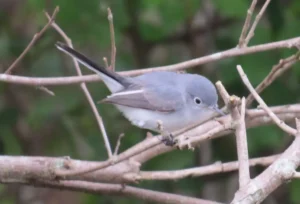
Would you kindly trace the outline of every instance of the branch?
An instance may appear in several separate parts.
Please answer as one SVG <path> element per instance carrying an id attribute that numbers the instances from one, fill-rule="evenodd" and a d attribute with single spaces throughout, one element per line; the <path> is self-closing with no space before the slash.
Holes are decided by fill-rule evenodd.
<path id="1" fill-rule="evenodd" d="M 236 56 L 240 56 L 255 53 L 271 50 L 282 48 L 290 48 L 298 46 L 300 43 L 300 37 L 269 43 L 248 47 L 238 49 L 236 48 L 231 49 L 221 52 L 216 53 L 206 56 L 202 57 L 171 65 L 150 68 L 119 72 L 118 73 L 124 76 L 134 76 L 155 71 L 163 71 L 161 70 L 170 71 L 174 71 L 191 68 L 199 65 L 224 59 Z M 20 84 L 29 85 L 67 85 L 76 83 L 89 82 L 100 81 L 100 78 L 96 75 L 81 76 L 65 77 L 41 78 L 15 76 L 11 76 L 6 74 L 0 74 L 0 81 L 4 82 Z"/>
<path id="2" fill-rule="evenodd" d="M 245 39 L 251 23 L 251 19 L 256 5 L 257 4 L 257 0 L 253 0 L 250 7 L 247 11 L 247 16 L 242 30 L 239 40 L 238 48 L 239 46 L 239 48 L 246 47 Z"/>
<path id="3" fill-rule="evenodd" d="M 71 171 L 85 171 L 85 170 L 97 167 L 99 170 L 91 173 L 73 176 L 64 177 L 63 179 L 82 180 L 98 182 L 108 182 L 112 183 L 117 182 L 134 182 L 134 180 L 127 180 L 130 178 L 125 176 L 127 172 L 135 173 L 139 173 L 140 164 L 150 159 L 159 154 L 173 150 L 163 145 L 158 145 L 154 146 L 150 149 L 143 149 L 146 145 L 150 146 L 154 142 L 159 140 L 155 137 L 142 142 L 119 155 L 115 163 L 108 163 L 111 161 L 97 162 L 91 162 L 77 160 L 73 160 L 68 158 L 31 157 L 26 157 L 0 156 L 0 178 L 2 182 L 13 180 L 17 182 L 23 179 L 33 180 L 53 180 L 57 178 L 57 170 L 61 170 L 64 169 L 64 172 L 68 173 L 67 169 Z M 252 116 L 246 121 L 248 127 L 255 127 L 268 124 L 272 121 L 263 110 L 254 109 L 246 111 Z M 296 117 L 300 117 L 300 104 L 296 105 L 282 106 L 271 108 L 272 110 L 277 111 L 279 117 L 283 120 L 290 120 Z M 237 164 L 231 163 L 224 164 L 222 171 L 218 170 L 219 165 L 203 167 L 202 169 L 197 169 L 199 176 L 209 174 L 212 169 L 216 168 L 215 171 L 220 171 L 218 172 L 227 171 L 226 168 L 237 168 Z M 194 131 L 198 132 L 198 136 L 205 133 L 213 127 L 218 127 L 223 126 L 218 121 L 212 120 L 196 128 Z M 223 131 L 211 136 L 211 138 L 219 137 L 231 133 L 228 131 Z M 225 116 L 224 120 L 225 124 L 230 123 L 231 120 L 229 116 Z M 250 165 L 255 165 L 254 163 L 261 161 L 258 159 L 250 160 Z M 298 110 L 298 112 L 293 113 L 289 111 Z M 102 165 L 102 170 L 98 167 Z M 267 166 L 268 161 L 265 161 Z"/>
<path id="4" fill-rule="evenodd" d="M 110 8 L 107 9 L 108 13 L 108 18 L 110 30 L 111 44 L 111 68 L 114 72 L 115 70 L 115 66 L 116 54 L 115 37 L 113 21 L 113 16 Z"/>
<path id="5" fill-rule="evenodd" d="M 300 177 L 300 172 L 295 172 L 293 178 L 295 178 L 299 179 Z"/>
<path id="6" fill-rule="evenodd" d="M 35 43 L 51 25 L 55 18 L 59 10 L 59 7 L 56 7 L 51 17 L 49 17 L 48 22 L 42 29 L 42 30 L 34 35 L 31 41 L 27 46 L 23 52 L 21 54 L 10 66 L 6 71 L 5 74 L 10 74 L 12 71 L 16 66 L 23 58 L 29 51 Z"/>
<path id="7" fill-rule="evenodd" d="M 97 170 L 103 169 L 109 166 L 117 164 L 129 159 L 141 163 L 143 163 L 149 160 L 158 155 L 171 151 L 175 149 L 175 147 L 168 147 L 162 144 L 157 137 L 154 137 L 143 141 L 137 144 L 126 151 L 122 153 L 114 160 L 110 160 L 99 163 L 91 167 L 91 168 L 87 166 L 79 169 L 75 167 L 70 169 L 73 171 L 69 171 L 63 167 L 60 168 L 62 174 L 58 174 L 58 176 L 70 176 L 78 174 L 90 172 Z M 223 136 L 230 133 L 232 131 L 226 130 L 227 126 L 231 127 L 231 119 L 229 116 L 225 116 L 221 123 L 215 120 L 209 121 L 195 128 L 184 134 L 188 136 L 191 141 L 195 137 L 197 137 L 198 144 L 205 139 L 209 139 Z M 255 127 L 259 126 L 273 123 L 272 119 L 262 110 L 254 109 L 246 111 L 252 116 L 246 120 L 247 127 Z M 289 121 L 295 118 L 300 116 L 300 105 L 278 106 L 274 108 L 281 120 Z M 211 135 L 211 134 L 213 130 L 217 134 Z M 219 130 L 220 132 L 216 131 Z"/>
<path id="8" fill-rule="evenodd" d="M 247 139 L 246 131 L 245 118 L 245 98 L 243 97 L 242 99 L 241 110 L 239 114 L 238 107 L 240 100 L 238 97 L 232 96 L 230 97 L 228 93 L 225 88 L 219 80 L 216 84 L 216 86 L 225 103 L 226 107 L 231 111 L 232 121 L 235 127 L 236 131 L 235 130 L 236 137 L 237 149 L 239 165 L 239 180 L 240 188 L 244 186 L 250 181 L 249 162 L 248 150 Z"/>
<path id="9" fill-rule="evenodd" d="M 256 92 L 259 94 L 265 89 L 274 81 L 286 71 L 292 67 L 299 59 L 300 52 L 298 51 L 297 53 L 287 58 L 283 59 L 280 60 L 278 64 L 272 67 L 272 69 L 262 82 L 255 88 Z M 246 105 L 248 106 L 253 102 L 254 98 L 252 94 L 249 94 L 246 100 Z"/>
<path id="10" fill-rule="evenodd" d="M 134 70 L 125 72 L 127 76 L 129 75 L 131 76 L 140 75 L 144 73 L 147 73 L 155 71 L 176 71 L 193 67 L 203 64 L 216 61 L 227 58 L 244 55 L 248 54 L 255 53 L 282 48 L 290 48 L 298 46 L 300 43 L 300 37 L 296 37 L 298 38 L 293 38 L 286 40 L 269 43 L 253 46 L 239 49 L 235 48 L 221 52 L 216 53 L 206 56 L 194 59 L 179 63 L 171 65 L 157 67 L 142 69 Z"/>
<path id="11" fill-rule="evenodd" d="M 241 203 L 245 204 L 260 203 L 272 192 L 282 184 L 294 177 L 295 171 L 300 164 L 300 135 L 298 131 L 297 135 L 294 141 L 274 163 L 268 167 L 265 171 L 255 178 L 253 179 L 245 186 L 236 193 L 232 204 L 236 204 Z"/>
<path id="12" fill-rule="evenodd" d="M 108 62 L 106 57 L 103 57 L 103 61 L 104 61 L 105 68 L 109 69 L 109 67 Z"/>
<path id="13" fill-rule="evenodd" d="M 114 154 L 112 155 L 117 156 L 121 143 L 121 139 L 126 135 L 123 133 L 121 133 L 118 138 L 114 152 Z"/>
<path id="14" fill-rule="evenodd" d="M 217 81 L 216 84 L 216 88 L 217 88 L 219 92 L 221 97 L 222 97 L 223 100 L 225 105 L 228 106 L 228 104 L 230 100 L 230 96 L 223 85 L 221 81 Z"/>
<path id="15" fill-rule="evenodd" d="M 116 165 L 103 170 L 80 176 L 67 177 L 65 180 L 75 180 L 99 182 L 120 183 L 136 182 L 142 180 L 171 180 L 180 179 L 188 177 L 197 177 L 219 173 L 229 172 L 237 170 L 239 165 L 237 161 L 223 163 L 219 162 L 210 165 L 186 169 L 181 170 L 159 171 L 138 171 L 128 164 Z M 66 158 L 44 157 L 14 156 L 0 156 L 0 161 L 1 167 L 0 174 L 0 182 L 8 182 L 12 180 L 15 182 L 21 182 L 25 180 L 43 180 L 54 181 L 56 177 L 54 170 L 58 164 L 74 168 L 84 168 L 87 166 L 93 166 L 97 164 L 97 162 L 92 162 L 68 159 Z M 249 163 L 250 166 L 268 166 L 277 159 L 279 155 L 270 156 L 251 159 L 250 158 Z"/>
<path id="16" fill-rule="evenodd" d="M 254 35 L 254 32 L 257 25 L 262 16 L 265 11 L 267 7 L 270 2 L 270 0 L 266 0 L 262 8 L 256 17 L 248 34 L 245 40 L 245 44 L 243 45 L 247 46 L 249 42 Z"/>
<path id="17" fill-rule="evenodd" d="M 247 139 L 245 123 L 245 99 L 243 96 L 242 101 L 240 114 L 237 107 L 232 108 L 232 114 L 231 112 L 233 122 L 236 124 L 236 132 L 235 130 L 236 137 L 237 151 L 238 155 L 239 167 L 239 184 L 241 189 L 244 186 L 250 181 L 249 162 L 248 150 Z"/>
<path id="18" fill-rule="evenodd" d="M 55 96 L 55 93 L 47 88 L 43 86 L 39 86 L 36 88 L 50 95 L 51 96 Z"/>
<path id="19" fill-rule="evenodd" d="M 251 84 L 245 73 L 240 65 L 237 65 L 237 69 L 244 83 L 249 90 L 253 96 L 257 101 L 260 105 L 261 108 L 265 110 L 272 119 L 277 126 L 281 128 L 284 131 L 291 135 L 295 135 L 297 134 L 297 130 L 294 129 L 287 125 L 276 116 L 270 109 L 263 100 L 257 93 Z"/>
<path id="20" fill-rule="evenodd" d="M 98 112 L 94 102 L 87 88 L 85 83 L 81 83 L 80 86 L 84 93 L 88 101 L 93 112 L 95 117 L 96 117 L 97 123 L 102 134 L 107 152 L 110 159 L 112 156 L 112 152 L 108 138 L 104 125 L 102 118 Z M 53 21 L 52 26 L 64 39 L 68 45 L 69 46 L 72 48 L 73 48 L 72 42 L 71 40 L 61 28 L 54 22 Z M 74 64 L 78 75 L 81 76 L 82 76 L 82 72 L 81 71 L 78 63 L 76 59 L 74 57 L 73 59 Z M 48 14 L 49 13 L 45 13 L 48 19 L 50 18 Z"/>
<path id="21" fill-rule="evenodd" d="M 228 172 L 235 171 L 239 168 L 239 163 L 238 161 L 234 161 L 232 162 L 228 162 L 224 163 L 220 162 L 214 162 L 216 163 L 210 165 L 192 168 L 180 170 L 158 171 L 141 171 L 137 173 L 128 173 L 123 176 L 129 181 L 135 181 L 135 182 L 143 180 L 176 180 L 185 178 L 190 177 L 198 177 L 202 176 Z M 263 157 L 251 159 L 249 161 L 249 166 L 267 166 L 273 163 L 279 156 L 280 155 L 275 155 L 271 156 Z"/>
<path id="22" fill-rule="evenodd" d="M 217 120 L 211 120 L 200 125 L 183 134 L 189 139 L 185 142 L 188 144 L 196 137 L 199 145 L 203 140 L 203 136 L 209 136 L 205 139 L 210 139 L 220 137 L 228 134 L 232 132 L 232 121 L 230 116 L 225 116 Z M 274 122 L 268 115 L 264 110 L 254 109 L 250 110 L 247 110 L 247 114 L 252 116 L 246 118 L 246 127 L 249 128 L 261 126 L 261 125 L 274 124 Z M 142 152 L 140 152 L 133 157 L 134 160 L 143 163 L 163 153 L 170 152 L 176 148 L 165 147 L 167 146 L 160 144 L 152 147 Z M 288 105 L 284 106 L 277 106 L 270 109 L 275 111 L 279 118 L 284 121 L 289 121 L 294 120 L 295 117 L 299 117 L 300 113 L 300 105 Z M 136 147 L 144 146 L 144 143 L 152 143 L 155 138 L 153 138 L 142 142 L 134 146 L 125 152 L 124 153 L 134 152 Z M 220 131 L 213 135 L 207 135 L 208 132 L 214 131 L 214 129 L 219 128 Z"/>
<path id="23" fill-rule="evenodd" d="M 63 189 L 81 192 L 91 193 L 98 194 L 120 195 L 125 196 L 136 198 L 147 201 L 169 204 L 174 203 L 179 203 L 200 204 L 220 204 L 220 203 L 186 196 L 168 193 L 164 193 L 135 187 L 127 186 L 119 184 L 109 184 L 99 183 L 80 181 L 62 181 L 58 182 L 40 181 L 25 181 L 18 183 L 29 185 L 54 188 L 55 189 Z M 16 183 L 11 181 L 6 183 Z"/>

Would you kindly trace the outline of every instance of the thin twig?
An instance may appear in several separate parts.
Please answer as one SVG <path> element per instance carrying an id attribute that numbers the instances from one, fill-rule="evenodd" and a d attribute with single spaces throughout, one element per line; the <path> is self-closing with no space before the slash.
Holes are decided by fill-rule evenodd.
<path id="1" fill-rule="evenodd" d="M 300 177 L 300 172 L 295 172 L 293 176 L 293 178 L 295 178 L 299 179 Z"/>
<path id="2" fill-rule="evenodd" d="M 228 105 L 230 96 L 227 91 L 223 85 L 221 81 L 217 81 L 216 84 L 215 83 L 217 90 L 218 88 L 219 93 L 223 100 L 226 106 Z"/>
<path id="3" fill-rule="evenodd" d="M 226 123 L 228 124 L 223 124 L 220 126 L 218 126 L 209 130 L 203 134 L 202 134 L 195 136 L 189 138 L 187 135 L 188 139 L 186 140 L 180 141 L 179 148 L 182 149 L 182 147 L 186 147 L 190 148 L 194 146 L 200 142 L 203 141 L 207 140 L 212 139 L 219 136 L 217 133 L 227 130 L 232 129 L 232 124 L 230 123 Z M 189 133 L 185 134 L 188 135 L 188 134 Z"/>
<path id="4" fill-rule="evenodd" d="M 135 76 L 155 71 L 174 71 L 186 69 L 194 67 L 199 65 L 224 59 L 232 57 L 245 55 L 255 53 L 277 49 L 282 48 L 290 48 L 298 46 L 300 43 L 300 37 L 264 44 L 248 47 L 236 49 L 231 49 L 202 57 L 171 65 L 156 67 L 119 72 L 118 73 L 124 76 Z M 76 83 L 89 82 L 102 81 L 97 74 L 84 76 L 62 77 L 54 77 L 50 78 L 40 77 L 35 78 L 33 77 L 29 77 L 13 76 L 5 74 L 0 74 L 0 81 L 4 82 L 20 84 L 29 85 L 67 85 Z"/>
<path id="5" fill-rule="evenodd" d="M 115 39 L 115 35 L 113 21 L 113 15 L 110 8 L 107 9 L 108 13 L 108 18 L 110 30 L 111 44 L 111 64 L 110 68 L 114 71 L 115 71 L 115 67 L 116 53 Z"/>
<path id="6" fill-rule="evenodd" d="M 247 11 L 247 15 L 241 34 L 239 40 L 239 45 L 238 43 L 239 48 L 247 46 L 245 44 L 245 39 L 250 26 L 251 21 L 252 17 L 257 1 L 258 0 L 253 0 L 250 7 Z"/>
<path id="7" fill-rule="evenodd" d="M 85 83 L 81 83 L 80 86 L 82 89 L 90 105 L 95 116 L 99 127 L 103 137 L 105 145 L 109 158 L 113 157 L 112 156 L 112 152 L 111 148 L 106 131 L 104 125 L 102 118 L 98 112 L 94 102 L 87 88 Z M 68 47 L 69 45 L 72 49 L 73 47 L 71 40 L 59 26 L 54 22 L 53 21 L 52 26 L 64 39 L 68 45 Z M 78 75 L 82 77 L 82 73 L 79 66 L 78 62 L 73 57 L 73 61 Z M 47 18 L 49 18 L 49 15 L 46 13 Z"/>
<path id="8" fill-rule="evenodd" d="M 40 87 L 36 87 L 40 90 L 43 91 L 48 94 L 52 96 L 55 96 L 55 93 L 47 88 L 43 86 L 38 86 Z"/>
<path id="9" fill-rule="evenodd" d="M 238 155 L 239 167 L 239 184 L 241 189 L 244 186 L 250 181 L 249 162 L 248 150 L 247 139 L 245 123 L 245 99 L 243 96 L 242 101 L 240 114 L 237 107 L 232 108 L 232 118 L 233 120 L 236 124 L 236 132 L 235 130 L 236 137 L 237 151 Z"/>
<path id="10" fill-rule="evenodd" d="M 230 109 L 229 105 L 230 106 L 229 100 L 230 102 L 230 96 L 227 91 L 223 85 L 221 81 L 217 81 L 215 84 L 218 91 L 224 102 L 225 106 L 220 110 L 224 113 L 228 113 Z"/>
<path id="11" fill-rule="evenodd" d="M 295 135 L 297 134 L 297 130 L 294 129 L 287 125 L 276 116 L 270 109 L 263 100 L 257 93 L 251 84 L 248 78 L 240 65 L 237 65 L 237 69 L 240 75 L 242 80 L 251 93 L 259 104 L 260 104 L 261 108 L 265 110 L 275 123 L 276 124 L 284 131 L 291 135 Z"/>
<path id="12" fill-rule="evenodd" d="M 276 106 L 271 107 L 273 113 L 274 112 L 276 114 L 281 114 L 281 112 L 284 108 L 286 114 L 287 112 L 288 114 L 293 113 L 300 113 L 300 105 L 299 103 L 299 107 L 291 104 L 292 105 Z M 265 115 L 265 111 L 260 109 L 252 109 L 251 111 L 247 110 L 247 117 L 250 119 L 260 116 Z"/>
<path id="13" fill-rule="evenodd" d="M 258 13 L 256 17 L 248 34 L 245 40 L 244 45 L 247 46 L 249 42 L 254 35 L 254 32 L 258 23 L 259 22 L 267 7 L 270 2 L 270 0 L 266 0 L 262 8 L 259 13 Z"/>
<path id="14" fill-rule="evenodd" d="M 106 69 L 110 69 L 109 68 L 108 62 L 106 57 L 103 57 L 103 59 L 105 66 Z"/>
<path id="15" fill-rule="evenodd" d="M 155 203 L 167 204 L 174 203 L 202 204 L 221 204 L 221 203 L 203 199 L 199 198 L 195 198 L 188 196 L 181 195 L 151 190 L 130 186 L 129 185 L 117 184 L 99 183 L 83 181 L 72 180 L 68 181 L 58 181 L 60 182 L 52 181 L 47 181 L 39 180 L 33 181 L 29 180 L 25 180 L 18 183 L 24 184 L 51 188 L 59 189 L 63 189 L 72 191 L 85 192 L 102 195 L 107 195 L 124 196 L 136 198 L 150 202 Z M 9 183 L 13 180 L 5 182 Z"/>
<path id="16" fill-rule="evenodd" d="M 52 15 L 48 18 L 48 22 L 42 29 L 42 30 L 34 35 L 31 41 L 27 46 L 23 52 L 21 54 L 10 66 L 6 71 L 5 74 L 10 74 L 12 71 L 21 60 L 29 51 L 35 43 L 43 34 L 48 28 L 51 25 L 55 18 L 57 13 L 58 13 L 59 9 L 59 7 L 57 6 L 54 11 Z"/>
<path id="17" fill-rule="evenodd" d="M 280 60 L 278 64 L 272 67 L 272 69 L 262 82 L 255 88 L 256 92 L 259 94 L 273 82 L 277 78 L 280 76 L 286 71 L 292 67 L 299 59 L 300 52 L 298 51 L 299 52 L 287 58 L 283 59 Z M 252 94 L 249 94 L 246 100 L 246 106 L 248 106 L 253 102 L 254 98 Z"/>
<path id="18" fill-rule="evenodd" d="M 221 173 L 236 171 L 239 167 L 239 161 L 232 161 L 224 163 L 220 162 L 216 162 L 213 164 L 197 167 L 185 169 L 176 170 L 160 171 L 141 171 L 137 173 L 129 173 L 124 175 L 127 180 L 131 181 L 154 180 L 175 180 L 182 179 L 188 177 L 197 177 Z M 273 163 L 280 155 L 273 155 L 271 156 L 261 157 L 257 158 L 253 158 L 249 160 L 249 166 L 267 166 Z"/>
<path id="19" fill-rule="evenodd" d="M 121 133 L 118 138 L 114 152 L 113 156 L 114 155 L 115 157 L 118 153 L 121 142 L 121 140 L 124 136 L 126 134 L 122 133 Z"/>
<path id="20" fill-rule="evenodd" d="M 296 126 L 296 128 L 300 134 L 300 120 L 297 118 L 295 118 Z"/>

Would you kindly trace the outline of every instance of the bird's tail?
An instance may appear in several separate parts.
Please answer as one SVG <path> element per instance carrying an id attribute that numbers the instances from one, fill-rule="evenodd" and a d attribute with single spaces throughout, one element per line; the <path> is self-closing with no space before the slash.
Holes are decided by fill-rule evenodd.
<path id="1" fill-rule="evenodd" d="M 98 65 L 94 62 L 81 53 L 77 51 L 65 44 L 60 42 L 58 42 L 55 44 L 57 48 L 75 59 L 84 66 L 98 74 L 110 90 L 113 93 L 118 91 L 122 89 L 128 85 L 128 79 L 110 70 L 106 69 L 103 67 Z"/>

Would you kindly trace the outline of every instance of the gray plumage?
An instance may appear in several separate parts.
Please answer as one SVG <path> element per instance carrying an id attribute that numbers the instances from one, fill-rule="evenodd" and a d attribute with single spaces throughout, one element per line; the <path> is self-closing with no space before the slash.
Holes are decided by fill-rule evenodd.
<path id="1" fill-rule="evenodd" d="M 216 111 L 222 114 L 217 106 L 218 96 L 214 85 L 206 78 L 200 75 L 194 74 L 183 74 L 163 71 L 147 73 L 136 77 L 124 77 L 112 71 L 99 66 L 82 54 L 62 43 L 56 43 L 58 49 L 66 53 L 88 68 L 97 73 L 112 93 L 101 102 L 114 104 L 132 124 L 142 128 L 158 131 L 159 123 L 161 123 L 165 131 L 172 131 L 177 130 L 194 123 L 204 121 Z"/>

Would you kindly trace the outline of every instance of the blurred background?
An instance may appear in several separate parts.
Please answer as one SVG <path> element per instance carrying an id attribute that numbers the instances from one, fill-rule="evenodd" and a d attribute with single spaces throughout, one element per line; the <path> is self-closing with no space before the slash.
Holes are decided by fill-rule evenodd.
<path id="1" fill-rule="evenodd" d="M 117 52 L 116 70 L 120 71 L 172 64 L 235 47 L 238 42 L 250 0 L 187 0 L 183 1 L 163 0 L 0 0 L 0 71 L 3 73 L 25 48 L 32 38 L 47 22 L 43 10 L 49 11 L 50 15 L 57 5 L 61 8 L 55 20 L 72 40 L 75 47 L 99 63 L 104 65 L 103 57 L 110 59 L 110 35 L 106 9 L 110 7 L 113 13 Z M 56 94 L 51 96 L 36 87 L 0 83 L 0 154 L 8 155 L 70 156 L 77 159 L 88 160 L 105 160 L 107 156 L 101 135 L 90 107 L 78 85 L 58 86 L 47 87 Z M 253 85 L 257 85 L 279 60 L 296 52 L 296 50 L 281 49 L 274 51 L 227 59 L 193 68 L 186 71 L 205 75 L 214 82 L 221 80 L 230 93 L 245 97 L 249 93 L 242 84 L 235 67 L 238 63 L 242 65 Z M 111 204 L 150 203 L 131 198 L 101 195 L 96 195 L 16 185 L 0 185 L 0 204 L 18 203 L 22 204 L 33 203 L 54 204 L 62 203 L 87 204 L 106 203 Z M 76 75 L 71 59 L 55 49 L 54 42 L 64 40 L 51 27 L 12 72 L 16 75 L 39 77 L 71 76 Z M 232 135 L 201 144 L 200 148 L 193 152 L 188 150 L 176 151 L 162 155 L 142 165 L 142 170 L 174 170 L 209 164 L 219 161 L 232 161 L 237 159 L 235 143 L 235 139 Z M 238 186 L 237 172 L 231 172 L 196 178 L 189 178 L 178 181 L 143 181 L 136 186 L 160 191 L 194 196 L 217 201 L 230 202 Z M 275 41 L 300 36 L 300 0 L 272 0 L 265 14 L 259 24 L 250 45 Z M 125 133 L 121 146 L 122 151 L 143 140 L 147 131 L 133 127 L 112 105 L 98 105 L 98 109 L 103 118 L 113 148 L 120 133 Z M 248 130 L 248 136 L 250 157 L 265 156 L 282 152 L 290 143 L 291 138 L 274 126 L 267 126 Z M 299 99 L 300 68 L 298 63 L 270 86 L 262 95 L 266 102 L 270 105 L 297 103 Z M 290 203 L 300 203 L 300 181 L 294 180 L 282 186 L 264 202 L 269 204 Z M 94 101 L 102 100 L 109 92 L 101 82 L 87 84 Z M 251 175 L 255 176 L 262 171 L 262 167 L 251 168 Z M 82 68 L 83 74 L 92 74 L 87 70 Z M 258 1 L 259 9 L 265 1 Z"/>

